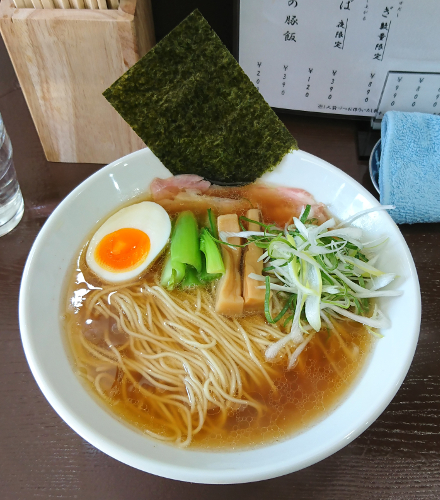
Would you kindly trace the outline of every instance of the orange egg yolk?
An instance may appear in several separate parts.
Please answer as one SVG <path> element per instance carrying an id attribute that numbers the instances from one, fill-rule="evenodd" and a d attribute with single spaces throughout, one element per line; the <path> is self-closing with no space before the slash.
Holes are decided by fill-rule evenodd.
<path id="1" fill-rule="evenodd" d="M 131 270 L 137 267 L 147 258 L 150 248 L 150 240 L 147 234 L 138 229 L 132 228 L 122 228 L 107 235 L 100 241 L 95 250 L 95 259 L 100 266 L 105 269 L 114 272 L 123 272 Z"/>

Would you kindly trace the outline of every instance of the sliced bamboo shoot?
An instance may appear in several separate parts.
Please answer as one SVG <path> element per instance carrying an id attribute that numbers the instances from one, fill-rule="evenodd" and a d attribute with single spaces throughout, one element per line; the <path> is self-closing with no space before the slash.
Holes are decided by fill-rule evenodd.
<path id="1" fill-rule="evenodd" d="M 221 249 L 226 271 L 220 281 L 217 289 L 216 304 L 215 309 L 217 313 L 229 316 L 241 315 L 243 311 L 242 282 L 240 272 L 241 256 L 242 252 L 240 248 L 222 245 Z M 219 216 L 217 222 L 219 231 L 236 232 L 240 231 L 237 214 L 228 214 Z M 236 237 L 228 238 L 228 242 L 236 245 L 241 243 L 241 238 Z"/>
<path id="2" fill-rule="evenodd" d="M 243 289 L 244 307 L 245 312 L 264 312 L 265 290 L 256 288 L 262 284 L 261 282 L 249 278 L 249 274 L 252 273 L 262 275 L 263 265 L 263 261 L 258 261 L 264 250 L 256 246 L 255 243 L 252 243 L 246 247 L 244 255 Z M 249 209 L 246 215 L 247 218 L 257 221 L 261 221 L 260 216 L 260 211 L 257 209 Z M 248 231 L 259 231 L 262 229 L 258 224 L 249 222 L 248 227 Z"/>

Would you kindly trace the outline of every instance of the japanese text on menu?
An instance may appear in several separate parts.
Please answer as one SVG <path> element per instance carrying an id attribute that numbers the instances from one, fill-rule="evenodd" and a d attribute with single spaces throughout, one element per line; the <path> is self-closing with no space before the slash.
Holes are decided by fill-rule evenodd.
<path id="1" fill-rule="evenodd" d="M 380 2 L 369 0 L 240 0 L 240 34 L 239 61 L 245 71 L 269 103 L 276 108 L 364 116 L 376 116 L 379 112 L 379 104 L 389 72 L 438 73 L 438 55 L 435 50 L 440 44 L 440 30 L 430 28 L 440 16 L 440 3 L 435 0 L 423 0 L 422 4 L 413 0 L 384 0 Z M 435 96 L 419 95 L 420 109 Z M 401 92 L 400 100 L 404 106 L 414 96 Z M 419 56 L 422 49 L 426 60 Z"/>

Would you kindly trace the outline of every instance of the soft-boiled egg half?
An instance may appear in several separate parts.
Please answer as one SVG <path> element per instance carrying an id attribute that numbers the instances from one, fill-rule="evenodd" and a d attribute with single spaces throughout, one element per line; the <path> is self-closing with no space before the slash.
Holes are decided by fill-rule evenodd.
<path id="1" fill-rule="evenodd" d="M 168 214 L 161 206 L 153 202 L 141 202 L 122 209 L 112 216 L 99 228 L 90 241 L 86 255 L 86 261 L 91 270 L 98 276 L 109 283 L 118 283 L 134 279 L 147 269 L 160 253 L 167 243 L 171 230 L 171 222 Z"/>

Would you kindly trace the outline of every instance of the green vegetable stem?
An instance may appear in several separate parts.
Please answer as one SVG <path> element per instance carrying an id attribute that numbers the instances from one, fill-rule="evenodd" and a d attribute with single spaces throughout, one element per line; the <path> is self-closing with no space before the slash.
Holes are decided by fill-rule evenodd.
<path id="1" fill-rule="evenodd" d="M 199 234 L 197 221 L 194 215 L 191 211 L 185 211 L 178 216 L 171 241 L 171 257 L 172 263 L 176 262 L 193 266 L 199 273 L 202 268 L 202 264 L 199 243 Z"/>
<path id="2" fill-rule="evenodd" d="M 205 228 L 201 229 L 200 244 L 200 250 L 204 253 L 206 261 L 206 272 L 209 274 L 223 274 L 225 271 L 223 260 L 219 249 L 217 245 L 210 232 Z"/>
<path id="3" fill-rule="evenodd" d="M 221 253 L 211 232 L 215 230 L 215 218 L 209 209 L 208 214 L 210 230 L 203 228 L 199 238 L 199 231 L 197 221 L 194 215 L 191 211 L 182 212 L 177 218 L 171 238 L 170 250 L 166 259 L 161 278 L 161 285 L 170 290 L 180 285 L 184 288 L 200 286 L 224 275 L 225 269 Z"/>
<path id="4" fill-rule="evenodd" d="M 199 244 L 199 234 L 197 221 L 193 213 L 189 211 L 185 211 L 179 215 L 175 224 L 171 239 L 170 251 L 164 266 L 161 279 L 161 285 L 168 289 L 172 289 L 180 283 L 183 282 L 188 286 L 195 284 L 196 272 L 202 272 L 202 259 Z M 192 267 L 195 272 L 189 271 Z"/>

